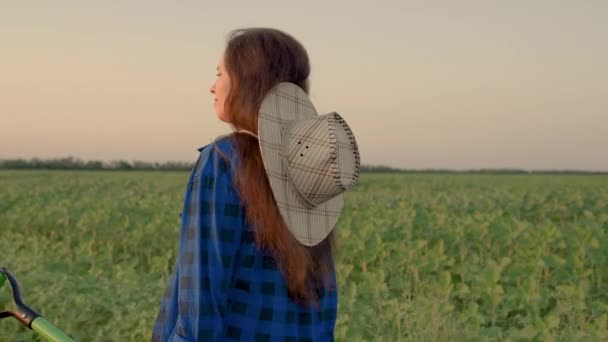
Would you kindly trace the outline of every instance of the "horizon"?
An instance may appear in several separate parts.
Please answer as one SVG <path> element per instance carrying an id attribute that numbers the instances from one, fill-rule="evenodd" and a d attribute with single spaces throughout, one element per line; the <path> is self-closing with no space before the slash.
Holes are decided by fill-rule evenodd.
<path id="1" fill-rule="evenodd" d="M 87 160 L 74 156 L 67 156 L 58 158 L 42 158 L 34 157 L 28 159 L 24 158 L 4 159 L 0 158 L 0 170 L 68 170 L 85 170 L 80 168 L 75 169 L 70 167 L 56 168 L 35 167 L 29 168 L 4 168 L 4 163 L 9 162 L 23 161 L 29 163 L 36 161 L 43 163 L 56 162 L 74 162 L 83 166 L 89 163 L 101 163 L 101 168 L 94 168 L 90 170 L 122 170 L 119 164 L 125 162 L 134 167 L 133 171 L 142 170 L 151 170 L 147 168 L 140 168 L 136 166 L 137 163 L 146 164 L 152 167 L 163 167 L 171 164 L 184 165 L 194 164 L 194 161 L 178 160 L 150 161 L 117 159 L 109 160 Z M 527 169 L 506 167 L 496 168 L 476 168 L 462 169 L 440 168 L 402 168 L 379 164 L 367 164 L 361 163 L 362 172 L 371 171 L 368 169 L 376 169 L 371 172 L 389 172 L 393 171 L 402 172 L 440 172 L 444 171 L 451 172 L 491 172 L 508 173 L 512 172 L 539 173 L 585 173 L 608 174 L 608 171 L 584 169 L 539 169 L 533 170 Z"/>

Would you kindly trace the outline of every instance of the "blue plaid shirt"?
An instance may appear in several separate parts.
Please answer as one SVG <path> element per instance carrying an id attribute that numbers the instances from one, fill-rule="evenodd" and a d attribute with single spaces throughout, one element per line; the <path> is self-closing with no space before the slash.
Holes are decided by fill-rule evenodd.
<path id="1" fill-rule="evenodd" d="M 333 341 L 338 299 L 334 274 L 333 288 L 321 291 L 320 308 L 316 309 L 295 304 L 288 296 L 286 284 L 270 252 L 256 247 L 251 226 L 245 220 L 245 211 L 232 181 L 235 174 L 233 163 L 225 161 L 214 147 L 218 148 L 232 162 L 236 155 L 228 138 L 223 138 L 199 149 L 200 155 L 188 181 L 181 221 L 179 252 L 174 272 L 170 278 L 154 325 L 152 341 Z"/>

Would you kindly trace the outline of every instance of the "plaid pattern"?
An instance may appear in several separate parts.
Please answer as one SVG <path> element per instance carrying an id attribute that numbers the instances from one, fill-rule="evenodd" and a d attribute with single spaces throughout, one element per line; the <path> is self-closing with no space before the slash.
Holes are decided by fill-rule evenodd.
<path id="1" fill-rule="evenodd" d="M 235 155 L 228 138 L 223 138 L 200 149 L 201 153 L 189 179 L 183 208 L 179 252 L 175 270 L 168 283 L 153 330 L 153 341 L 332 341 L 336 318 L 338 300 L 334 273 L 332 288 L 320 291 L 321 296 L 319 309 L 305 307 L 295 304 L 288 296 L 285 282 L 270 252 L 256 247 L 252 228 L 246 221 L 240 198 L 233 185 L 234 169 L 222 159 L 215 146 L 232 161 Z"/>
<path id="2" fill-rule="evenodd" d="M 304 90 L 292 83 L 284 82 L 275 86 L 265 97 L 261 105 L 258 124 L 260 148 L 271 188 L 280 212 L 290 231 L 301 244 L 308 246 L 317 245 L 334 229 L 344 205 L 343 193 L 351 188 L 358 180 L 360 164 L 359 150 L 353 132 L 343 118 L 335 112 L 319 115 Z"/>

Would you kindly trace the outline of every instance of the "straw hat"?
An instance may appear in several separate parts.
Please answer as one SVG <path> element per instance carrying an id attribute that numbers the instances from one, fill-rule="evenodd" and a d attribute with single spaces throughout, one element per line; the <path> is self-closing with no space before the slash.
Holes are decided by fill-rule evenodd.
<path id="1" fill-rule="evenodd" d="M 358 147 L 353 133 L 344 119 L 335 112 L 319 115 L 305 92 L 295 84 L 284 82 L 271 89 L 262 102 L 259 115 L 258 128 L 260 149 L 264 165 L 277 206 L 289 230 L 300 243 L 307 246 L 314 246 L 326 238 L 336 224 L 344 204 L 343 193 L 352 188 L 358 179 L 360 168 L 360 157 Z"/>

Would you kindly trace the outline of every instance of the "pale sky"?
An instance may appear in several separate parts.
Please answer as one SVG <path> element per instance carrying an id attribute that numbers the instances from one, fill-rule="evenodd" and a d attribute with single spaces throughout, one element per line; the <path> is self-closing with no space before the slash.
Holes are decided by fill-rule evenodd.
<path id="1" fill-rule="evenodd" d="M 215 79 L 215 70 L 229 30 L 256 25 L 281 29 L 297 38 L 307 49 L 311 62 L 311 98 L 320 114 L 336 111 L 348 121 L 359 143 L 363 163 L 413 169 L 428 168 L 469 169 L 481 168 L 608 170 L 608 1 L 598 1 L 258 1 L 0 1 L 0 158 L 52 158 L 73 156 L 88 160 L 195 161 L 198 148 L 212 141 L 215 136 L 229 132 L 229 126 L 216 118 L 209 88 Z"/>

